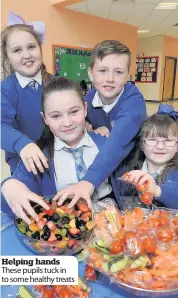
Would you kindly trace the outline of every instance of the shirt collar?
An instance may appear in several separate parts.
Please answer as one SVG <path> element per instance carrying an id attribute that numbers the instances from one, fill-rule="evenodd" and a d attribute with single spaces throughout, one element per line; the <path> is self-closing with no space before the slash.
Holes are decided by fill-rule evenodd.
<path id="1" fill-rule="evenodd" d="M 84 146 L 91 147 L 92 147 L 93 143 L 92 144 L 92 140 L 86 131 L 85 134 L 81 141 L 79 143 L 75 148 L 79 148 Z M 63 141 L 57 137 L 55 135 L 54 146 L 54 150 L 57 151 L 58 151 L 64 148 L 64 147 L 67 148 L 72 148 L 69 146 Z"/>
<path id="2" fill-rule="evenodd" d="M 103 104 L 98 92 L 96 90 L 92 103 L 93 107 L 102 107 L 103 109 L 108 108 L 109 108 L 110 111 L 115 105 L 116 104 L 123 93 L 124 91 L 124 87 L 118 96 L 112 104 Z"/>
<path id="3" fill-rule="evenodd" d="M 142 171 L 143 171 L 150 174 L 150 175 L 153 174 L 149 172 L 148 167 L 147 161 L 145 158 L 145 160 L 142 167 Z M 158 172 L 156 172 L 159 176 L 162 171 L 164 167 L 165 166 L 161 166 L 157 171 Z"/>
<path id="4" fill-rule="evenodd" d="M 21 87 L 24 88 L 33 80 L 34 80 L 40 84 L 38 85 L 42 85 L 42 77 L 41 70 L 33 77 L 27 77 L 23 76 L 17 72 L 15 72 L 16 77 Z"/>

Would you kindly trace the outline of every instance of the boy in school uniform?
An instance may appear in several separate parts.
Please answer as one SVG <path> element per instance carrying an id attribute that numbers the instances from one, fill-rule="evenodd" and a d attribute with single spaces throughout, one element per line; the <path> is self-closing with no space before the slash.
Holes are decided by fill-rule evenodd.
<path id="1" fill-rule="evenodd" d="M 89 91 L 85 98 L 88 108 L 87 118 L 92 127 L 95 132 L 108 137 L 108 139 L 91 166 L 90 166 L 86 175 L 79 183 L 68 188 L 58 193 L 59 204 L 63 201 L 66 196 L 74 196 L 73 203 L 81 197 L 88 201 L 93 192 L 120 164 L 132 149 L 134 144 L 133 139 L 146 118 L 147 118 L 145 101 L 143 96 L 135 85 L 127 82 L 131 61 L 131 53 L 128 47 L 116 40 L 105 40 L 94 47 L 91 57 L 91 65 L 88 71 L 90 79 L 95 88 Z"/>

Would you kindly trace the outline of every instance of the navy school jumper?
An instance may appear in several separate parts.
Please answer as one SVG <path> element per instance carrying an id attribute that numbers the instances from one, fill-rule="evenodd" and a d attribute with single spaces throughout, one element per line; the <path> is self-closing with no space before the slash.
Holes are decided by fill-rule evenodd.
<path id="1" fill-rule="evenodd" d="M 56 188 L 54 174 L 54 161 L 52 158 L 49 165 L 49 169 L 45 169 L 44 173 L 39 173 L 36 175 L 27 171 L 22 161 L 20 161 L 16 169 L 11 178 L 6 179 L 1 183 L 3 184 L 6 180 L 11 179 L 16 179 L 22 182 L 33 192 L 41 196 L 44 196 L 55 195 L 57 191 Z M 100 135 L 98 135 L 92 132 L 88 132 L 88 133 L 98 148 L 99 151 L 106 141 L 106 138 Z M 1 198 L 1 210 L 6 213 L 12 214 L 11 210 L 8 206 L 3 196 Z M 113 190 L 116 198 L 118 197 L 118 190 L 116 186 L 116 182 L 114 176 L 112 175 L 111 174 L 110 178 Z M 67 163 L 66 166 L 67 168 Z"/>
<path id="2" fill-rule="evenodd" d="M 94 89 L 90 90 L 85 97 L 85 101 L 87 102 L 88 106 L 88 112 L 87 117 L 94 129 L 102 126 L 106 126 L 111 131 L 109 137 L 100 151 L 93 163 L 89 168 L 87 173 L 83 180 L 90 182 L 94 185 L 95 188 L 98 188 L 103 181 L 119 166 L 124 159 L 130 152 L 134 145 L 133 138 L 137 135 L 138 131 L 143 123 L 147 118 L 145 101 L 142 95 L 138 89 L 135 85 L 130 83 L 126 83 L 124 89 L 123 93 L 116 104 L 113 108 L 108 114 L 101 108 L 94 108 L 92 105 L 92 101 L 94 97 L 96 90 Z"/>
<path id="3" fill-rule="evenodd" d="M 6 162 L 9 164 L 11 172 L 13 173 L 20 159 L 19 154 L 20 152 L 26 145 L 35 141 L 39 138 L 42 132 L 43 127 L 42 120 L 40 113 L 41 109 L 41 96 L 43 85 L 39 86 L 38 91 L 34 90 L 28 86 L 22 88 L 19 84 L 15 74 L 12 74 L 2 81 L 1 88 L 1 141 L 1 145 L 2 149 L 6 151 Z"/>

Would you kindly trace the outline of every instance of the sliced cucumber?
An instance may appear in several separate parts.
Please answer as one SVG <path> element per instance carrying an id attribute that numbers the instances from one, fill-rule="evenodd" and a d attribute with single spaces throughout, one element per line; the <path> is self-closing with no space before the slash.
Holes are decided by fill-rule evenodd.
<path id="1" fill-rule="evenodd" d="M 123 257 L 123 258 L 116 262 L 112 263 L 110 267 L 110 271 L 111 273 L 115 273 L 120 271 L 124 269 L 131 261 L 131 259 L 126 257 Z"/>
<path id="2" fill-rule="evenodd" d="M 91 288 L 79 277 L 78 278 L 78 284 L 83 290 L 88 292 L 89 294 L 91 292 Z"/>
<path id="3" fill-rule="evenodd" d="M 98 246 L 106 248 L 109 248 L 110 245 L 102 240 L 98 239 L 96 242 Z"/>
<path id="4" fill-rule="evenodd" d="M 35 298 L 35 297 L 29 289 L 25 286 L 21 286 L 19 289 L 18 293 L 20 297 L 21 298 Z"/>

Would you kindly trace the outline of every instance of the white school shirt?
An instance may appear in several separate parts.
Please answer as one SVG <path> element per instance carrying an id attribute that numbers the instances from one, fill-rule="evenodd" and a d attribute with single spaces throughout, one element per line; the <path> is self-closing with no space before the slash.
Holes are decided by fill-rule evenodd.
<path id="1" fill-rule="evenodd" d="M 92 104 L 94 108 L 98 107 L 102 107 L 105 112 L 108 113 L 110 112 L 117 103 L 119 99 L 123 93 L 124 91 L 124 87 L 116 99 L 112 104 L 103 104 L 103 103 L 100 97 L 98 92 L 96 91 L 93 99 Z"/>
<path id="2" fill-rule="evenodd" d="M 34 81 L 38 82 L 39 85 L 42 85 L 42 77 L 41 70 L 33 77 L 27 77 L 23 76 L 17 72 L 15 72 L 15 74 L 20 86 L 23 88 L 25 88 L 31 81 L 36 80 Z"/>
<path id="3" fill-rule="evenodd" d="M 151 175 L 152 174 L 154 173 L 150 173 L 148 169 L 148 166 L 146 158 L 144 162 L 141 170 Z M 159 176 L 162 171 L 164 167 L 165 166 L 161 166 L 157 171 L 158 172 L 156 172 Z"/>
<path id="4" fill-rule="evenodd" d="M 75 164 L 75 160 L 72 154 L 63 150 L 64 146 L 66 148 L 72 148 L 69 146 L 64 142 L 55 136 L 54 149 L 54 154 L 55 182 L 57 191 L 58 191 L 69 185 L 73 184 L 78 183 L 78 180 L 76 175 Z M 85 164 L 88 169 L 91 164 L 92 164 L 95 158 L 99 151 L 96 145 L 88 134 L 87 132 L 86 132 L 83 138 L 80 142 L 75 148 L 79 148 L 83 146 L 83 159 Z M 102 198 L 112 192 L 112 188 L 107 178 L 100 186 L 97 191 L 99 198 Z M 97 198 L 93 198 L 94 200 Z"/>

